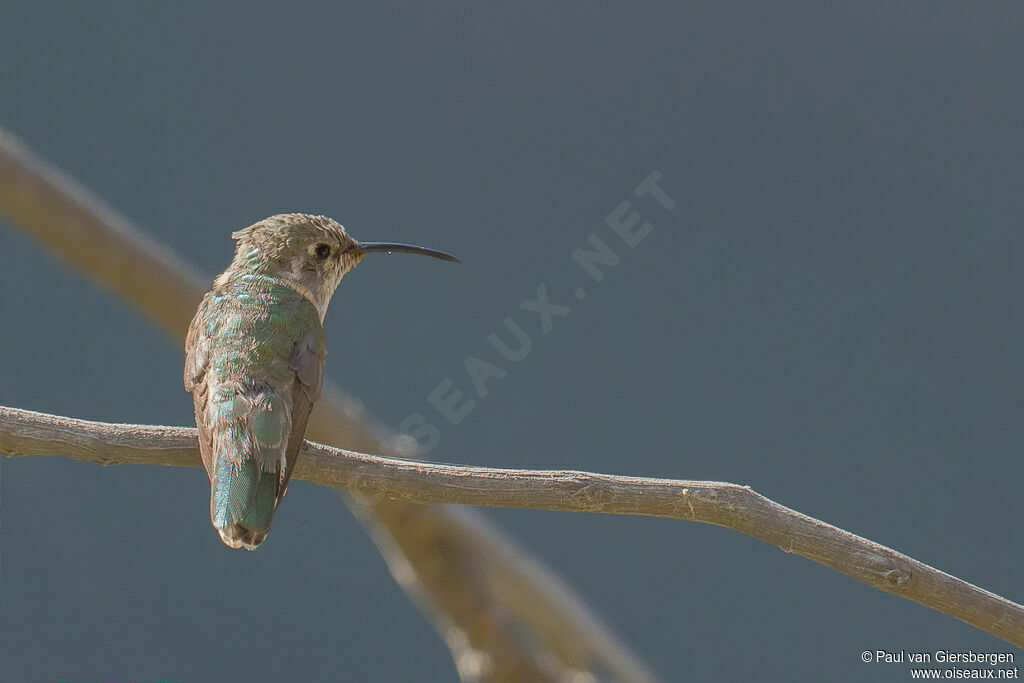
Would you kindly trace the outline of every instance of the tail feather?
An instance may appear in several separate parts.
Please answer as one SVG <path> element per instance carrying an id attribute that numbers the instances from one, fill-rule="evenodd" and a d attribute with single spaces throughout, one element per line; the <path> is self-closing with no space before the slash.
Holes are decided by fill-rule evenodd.
<path id="1" fill-rule="evenodd" d="M 264 471 L 251 459 L 244 460 L 240 467 L 223 458 L 217 462 L 212 484 L 211 507 L 211 518 L 223 541 L 233 548 L 256 549 L 267 535 L 276 506 L 276 491 L 277 473 Z"/>
<path id="2" fill-rule="evenodd" d="M 237 524 L 224 527 L 216 527 L 223 542 L 230 547 L 238 549 L 243 548 L 251 551 L 256 549 L 266 537 L 266 532 L 255 532 Z"/>

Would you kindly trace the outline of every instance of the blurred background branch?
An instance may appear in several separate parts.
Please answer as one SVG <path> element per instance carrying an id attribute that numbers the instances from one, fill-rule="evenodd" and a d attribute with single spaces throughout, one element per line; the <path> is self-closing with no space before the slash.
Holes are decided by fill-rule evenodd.
<path id="1" fill-rule="evenodd" d="M 514 545 L 477 514 L 456 508 L 423 506 L 348 492 L 343 496 L 375 540 L 397 582 L 427 614 L 448 646 L 463 680 L 521 681 L 526 680 L 605 679 L 631 681 L 653 680 L 653 674 L 561 580 Z M 64 173 L 43 161 L 11 134 L 0 128 L 0 215 L 94 282 L 127 301 L 180 342 L 211 278 L 198 272 L 181 257 L 137 228 Z M 311 417 L 307 436 L 318 441 L 360 451 L 410 455 L 406 443 L 368 417 L 358 402 L 328 382 Z M 225 226 L 225 233 L 239 226 Z"/>

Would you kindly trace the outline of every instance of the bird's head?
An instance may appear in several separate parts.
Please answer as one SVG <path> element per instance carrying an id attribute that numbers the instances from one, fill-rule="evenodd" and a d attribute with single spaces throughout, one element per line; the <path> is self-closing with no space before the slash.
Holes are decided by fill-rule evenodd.
<path id="1" fill-rule="evenodd" d="M 255 273 L 273 276 L 302 294 L 314 304 L 323 320 L 330 299 L 344 275 L 357 265 L 368 252 L 399 252 L 416 253 L 456 262 L 457 258 L 447 253 L 407 244 L 360 242 L 351 237 L 339 223 L 327 217 L 293 213 L 272 216 L 232 234 L 237 243 L 234 260 L 231 267 L 217 280 L 230 280 L 233 273 Z"/>

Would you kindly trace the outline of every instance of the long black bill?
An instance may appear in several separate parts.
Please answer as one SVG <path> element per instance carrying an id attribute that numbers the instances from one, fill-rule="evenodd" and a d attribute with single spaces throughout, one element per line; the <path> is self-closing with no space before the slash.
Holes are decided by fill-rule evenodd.
<path id="1" fill-rule="evenodd" d="M 360 242 L 349 248 L 349 251 L 356 253 L 387 252 L 400 252 L 425 255 L 452 262 L 461 262 L 458 258 L 448 253 L 419 246 L 401 243 L 371 242 Z"/>

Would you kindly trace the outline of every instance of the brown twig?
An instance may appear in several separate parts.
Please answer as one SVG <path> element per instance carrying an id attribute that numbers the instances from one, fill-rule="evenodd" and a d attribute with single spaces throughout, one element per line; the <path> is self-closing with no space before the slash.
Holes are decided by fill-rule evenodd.
<path id="1" fill-rule="evenodd" d="M 479 517 L 455 508 L 421 506 L 381 497 L 366 499 L 352 492 L 344 498 L 370 530 L 396 580 L 427 613 L 448 644 L 463 680 L 507 681 L 564 679 L 577 672 L 627 681 L 652 681 L 653 675 L 574 594 L 572 590 Z M 70 178 L 35 155 L 11 135 L 0 129 L 0 214 L 74 268 L 125 299 L 175 337 L 182 339 L 209 279 L 195 271 L 167 247 L 151 238 Z M 400 452 L 394 435 L 373 423 L 357 402 L 328 383 L 309 421 L 309 437 L 366 451 Z M 530 634 L 529 643 L 519 635 L 525 631 Z"/>
<path id="2" fill-rule="evenodd" d="M 785 507 L 745 487 L 730 483 L 633 477 L 575 471 L 502 469 L 442 464 L 360 453 L 307 442 L 294 476 L 334 488 L 378 493 L 411 503 L 437 503 L 653 516 L 714 524 L 742 532 L 849 575 L 873 587 L 915 601 L 988 632 L 1019 647 L 1024 647 L 1024 608 L 891 549 Z M 103 464 L 200 465 L 195 429 L 98 423 L 0 407 L 0 453 L 7 455 L 57 455 Z"/>

